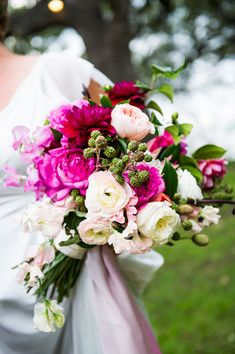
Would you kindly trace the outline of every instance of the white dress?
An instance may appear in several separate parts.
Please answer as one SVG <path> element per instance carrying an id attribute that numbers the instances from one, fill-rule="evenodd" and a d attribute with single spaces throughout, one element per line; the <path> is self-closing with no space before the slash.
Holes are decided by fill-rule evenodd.
<path id="1" fill-rule="evenodd" d="M 118 349 L 115 341 L 119 344 L 120 338 L 113 339 L 114 333 L 113 329 L 126 326 L 125 319 L 121 319 L 118 323 L 114 323 L 120 314 L 112 318 L 115 303 L 114 294 L 108 307 L 104 288 L 108 287 L 105 276 L 102 257 L 98 251 L 92 251 L 86 263 L 72 295 L 65 303 L 66 313 L 66 323 L 64 328 L 52 334 L 40 333 L 34 329 L 32 319 L 35 300 L 34 296 L 25 293 L 24 288 L 16 283 L 16 271 L 10 269 L 23 260 L 27 249 L 30 244 L 37 242 L 37 234 L 33 237 L 23 233 L 20 226 L 14 221 L 34 198 L 33 194 L 27 193 L 18 188 L 3 188 L 3 173 L 1 168 L 0 173 L 0 354 L 120 354 L 149 354 L 154 351 L 150 351 L 123 350 L 121 345 Z M 17 152 L 12 150 L 12 128 L 17 125 L 24 125 L 31 128 L 41 125 L 51 110 L 61 104 L 82 98 L 83 85 L 88 86 L 91 78 L 102 84 L 106 84 L 108 80 L 104 75 L 96 70 L 91 63 L 79 58 L 72 57 L 66 54 L 54 54 L 50 53 L 43 55 L 39 58 L 32 71 L 21 84 L 13 96 L 11 101 L 0 113 L 0 168 L 6 164 L 15 167 L 19 173 L 24 173 L 25 167 L 21 161 Z M 118 258 L 121 270 L 129 280 L 130 286 L 135 294 L 139 293 L 150 279 L 154 271 L 162 265 L 163 261 L 162 257 L 153 251 L 145 255 L 133 256 L 123 255 Z M 99 321 L 103 321 L 105 317 L 106 325 L 112 331 L 109 335 L 110 343 L 109 350 L 103 346 L 101 337 L 106 335 L 100 331 Z M 103 311 L 107 313 L 98 313 L 99 306 L 98 299 L 103 305 Z M 130 328 L 126 328 L 124 332 L 131 334 Z M 90 271 L 95 263 L 96 272 Z M 101 279 L 99 285 L 95 284 L 96 279 Z M 127 342 L 130 338 L 124 338 Z M 103 280 L 107 284 L 102 284 Z"/>

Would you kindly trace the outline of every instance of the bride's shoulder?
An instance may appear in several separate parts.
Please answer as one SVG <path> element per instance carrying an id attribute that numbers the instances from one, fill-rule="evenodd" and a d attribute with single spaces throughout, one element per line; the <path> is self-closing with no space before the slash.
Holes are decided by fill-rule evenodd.
<path id="1" fill-rule="evenodd" d="M 93 74 L 94 68 L 93 64 L 88 61 L 77 56 L 66 52 L 61 52 L 59 53 L 47 53 L 43 54 L 41 59 L 43 63 L 45 75 L 49 75 L 60 89 L 65 92 L 68 97 L 72 99 L 77 95 L 78 91 L 83 89 L 83 85 L 88 86 L 91 80 Z"/>

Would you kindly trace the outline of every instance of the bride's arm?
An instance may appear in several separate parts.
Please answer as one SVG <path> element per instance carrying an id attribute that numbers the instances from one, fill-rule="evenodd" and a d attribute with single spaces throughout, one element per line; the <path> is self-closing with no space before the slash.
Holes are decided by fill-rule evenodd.
<path id="1" fill-rule="evenodd" d="M 93 101 L 99 104 L 100 102 L 100 94 L 104 95 L 106 93 L 103 90 L 101 85 L 97 82 L 93 80 L 91 80 L 89 85 L 88 90 L 92 100 Z"/>

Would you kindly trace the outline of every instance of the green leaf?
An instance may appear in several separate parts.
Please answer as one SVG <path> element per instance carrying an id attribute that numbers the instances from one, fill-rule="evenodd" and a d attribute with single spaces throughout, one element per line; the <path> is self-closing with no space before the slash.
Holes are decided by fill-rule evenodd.
<path id="1" fill-rule="evenodd" d="M 79 240 L 79 238 L 78 234 L 75 234 L 74 237 L 73 237 L 66 241 L 62 241 L 58 244 L 62 247 L 65 246 L 69 246 L 75 244 L 77 244 Z"/>
<path id="2" fill-rule="evenodd" d="M 155 65 L 153 63 L 152 67 L 152 70 L 153 74 L 159 76 L 170 79 L 176 79 L 181 72 L 185 69 L 187 65 L 185 61 L 185 63 L 179 67 L 175 69 L 171 68 L 172 67 L 167 67 Z"/>
<path id="3" fill-rule="evenodd" d="M 157 90 L 164 95 L 172 102 L 173 102 L 173 98 L 174 94 L 173 87 L 169 84 L 165 84 L 161 86 L 157 89 Z"/>
<path id="4" fill-rule="evenodd" d="M 117 103 L 117 105 L 125 104 L 128 103 L 129 104 L 130 103 L 130 99 L 128 99 Z"/>
<path id="5" fill-rule="evenodd" d="M 85 243 L 82 241 L 80 241 L 79 244 L 79 246 L 85 249 L 90 249 L 96 246 L 93 245 L 90 245 Z"/>
<path id="6" fill-rule="evenodd" d="M 109 85 L 105 85 L 104 87 L 103 85 L 103 90 L 106 92 L 108 92 L 113 89 L 113 86 Z"/>
<path id="7" fill-rule="evenodd" d="M 198 166 L 196 160 L 191 157 L 185 155 L 181 155 L 179 160 L 180 166 L 182 165 L 186 165 L 190 166 L 195 167 L 197 168 Z"/>
<path id="8" fill-rule="evenodd" d="M 156 110 L 157 111 L 162 115 L 163 115 L 163 113 L 161 107 L 154 101 L 152 100 L 148 102 L 147 107 L 147 108 Z"/>
<path id="9" fill-rule="evenodd" d="M 91 106 L 95 106 L 96 104 L 96 102 L 95 102 L 90 99 L 88 99 L 88 101 Z"/>
<path id="10" fill-rule="evenodd" d="M 156 116 L 154 112 L 152 112 L 151 115 L 151 119 L 150 119 L 152 123 L 156 126 L 161 126 L 162 124 L 161 123 Z"/>
<path id="11" fill-rule="evenodd" d="M 173 197 L 177 190 L 178 183 L 178 179 L 177 174 L 174 168 L 171 163 L 166 160 L 165 159 L 165 164 L 163 170 L 163 178 L 165 182 L 166 190 L 166 194 L 171 198 Z"/>
<path id="12" fill-rule="evenodd" d="M 191 165 L 180 165 L 181 169 L 185 170 L 185 169 L 187 170 L 196 178 L 197 182 L 201 183 L 203 179 L 203 177 L 202 172 L 199 170 L 200 169 Z"/>
<path id="13" fill-rule="evenodd" d="M 102 95 L 100 99 L 101 104 L 103 107 L 107 107 L 112 108 L 113 106 L 111 100 L 109 99 L 110 98 L 104 95 Z"/>
<path id="14" fill-rule="evenodd" d="M 171 159 L 171 161 L 174 161 L 178 159 L 180 152 L 180 145 L 173 145 L 175 144 L 171 145 L 162 150 L 158 157 L 159 160 L 162 160 L 167 157 L 172 156 Z"/>
<path id="15" fill-rule="evenodd" d="M 193 125 L 188 123 L 184 123 L 179 125 L 180 134 L 186 136 L 190 134 L 193 127 Z"/>
<path id="16" fill-rule="evenodd" d="M 180 140 L 181 142 L 181 136 L 179 134 L 179 126 L 176 124 L 171 126 L 166 127 L 166 129 L 172 136 L 174 140 L 174 142 L 176 145 L 179 144 Z"/>
<path id="17" fill-rule="evenodd" d="M 53 128 L 50 128 L 53 134 L 54 138 L 56 142 L 60 142 L 61 139 L 63 135 L 62 134 L 62 133 L 57 130 Z"/>
<path id="18" fill-rule="evenodd" d="M 78 227 L 81 221 L 85 219 L 86 218 L 77 216 L 76 212 L 75 211 L 71 211 L 65 216 L 64 221 L 64 223 L 67 229 L 72 230 L 72 229 L 76 231 L 77 231 L 77 227 Z"/>
<path id="19" fill-rule="evenodd" d="M 205 145 L 195 151 L 192 156 L 197 160 L 204 160 L 209 159 L 220 158 L 225 154 L 226 150 L 225 150 L 221 147 L 211 144 L 207 144 L 209 145 Z"/>
<path id="20" fill-rule="evenodd" d="M 151 88 L 147 85 L 138 80 L 135 82 L 135 86 L 140 88 L 144 91 L 151 91 Z"/>
<path id="21" fill-rule="evenodd" d="M 117 139 L 117 140 L 119 147 L 124 154 L 128 153 L 127 152 L 127 145 L 124 139 L 120 138 Z"/>

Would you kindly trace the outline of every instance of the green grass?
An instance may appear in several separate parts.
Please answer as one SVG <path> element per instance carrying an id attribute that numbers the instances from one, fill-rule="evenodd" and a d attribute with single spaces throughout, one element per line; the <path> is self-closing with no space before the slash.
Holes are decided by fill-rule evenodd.
<path id="1" fill-rule="evenodd" d="M 208 247 L 202 248 L 196 246 L 189 240 L 180 241 L 173 247 L 164 246 L 158 250 L 165 257 L 165 264 L 156 274 L 152 282 L 145 291 L 144 299 L 152 323 L 159 340 L 163 354 L 235 354 L 235 216 L 231 216 L 231 207 L 223 207 L 223 220 L 218 224 L 208 229 L 207 233 L 210 237 L 210 243 Z M 226 180 L 235 187 L 235 164 L 231 164 Z"/>

